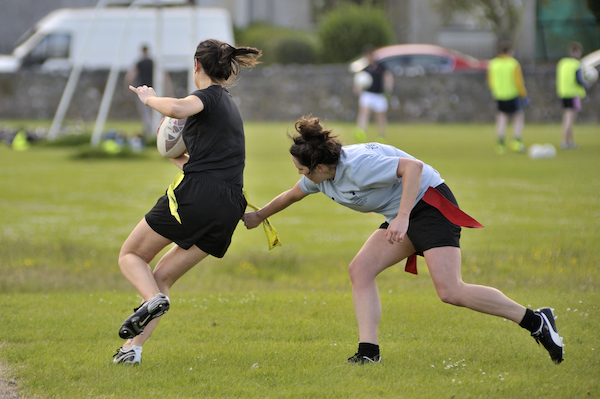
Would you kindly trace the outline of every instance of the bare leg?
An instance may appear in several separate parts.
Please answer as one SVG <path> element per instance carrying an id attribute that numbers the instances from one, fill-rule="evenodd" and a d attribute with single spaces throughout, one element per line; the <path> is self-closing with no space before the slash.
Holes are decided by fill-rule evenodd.
<path id="1" fill-rule="evenodd" d="M 573 127 L 577 117 L 577 110 L 570 108 L 566 108 L 563 112 L 562 124 L 563 132 L 562 147 L 567 148 L 574 143 L 573 132 Z"/>
<path id="2" fill-rule="evenodd" d="M 501 317 L 520 323 L 526 313 L 526 308 L 505 296 L 501 291 L 491 287 L 467 284 L 462 281 L 460 269 L 461 265 L 461 253 L 460 248 L 450 247 L 440 247 L 425 251 L 424 255 L 437 293 L 442 301 L 457 306 L 466 307 L 476 311 Z"/>
<path id="3" fill-rule="evenodd" d="M 162 257 L 153 272 L 148 264 L 162 248 L 169 244 L 169 240 L 159 235 L 150 228 L 144 219 L 142 220 L 130 235 L 123 245 L 119 258 L 119 264 L 124 275 L 140 293 L 145 301 L 160 293 L 168 296 L 170 288 L 179 278 L 208 255 L 193 245 L 188 251 L 175 245 Z M 160 317 L 149 323 L 144 329 L 144 333 L 125 343 L 124 349 L 134 345 L 142 345 L 150 336 L 158 324 Z"/>
<path id="4" fill-rule="evenodd" d="M 386 136 L 386 131 L 387 123 L 386 112 L 376 112 L 375 114 L 375 118 L 377 122 L 378 128 L 378 132 L 379 136 L 385 138 Z"/>
<path id="5" fill-rule="evenodd" d="M 496 115 L 496 131 L 498 140 L 501 140 L 500 139 L 504 140 L 506 132 L 506 130 L 508 122 L 508 115 L 502 112 L 498 112 Z"/>
<path id="6" fill-rule="evenodd" d="M 358 114 L 357 119 L 357 126 L 361 129 L 365 131 L 366 131 L 370 116 L 370 108 L 363 106 L 359 106 Z"/>
<path id="7" fill-rule="evenodd" d="M 524 127 L 524 113 L 522 110 L 517 112 L 513 115 L 513 135 L 514 139 L 519 140 L 523 139 L 522 138 L 522 134 Z"/>
<path id="8" fill-rule="evenodd" d="M 349 266 L 349 271 L 353 289 L 353 297 L 356 317 L 358 325 L 360 342 L 378 344 L 378 329 L 382 312 L 376 277 L 380 273 L 387 268 L 399 262 L 416 251 L 407 236 L 402 243 L 390 244 L 385 237 L 385 230 L 379 229 L 368 239 Z"/>

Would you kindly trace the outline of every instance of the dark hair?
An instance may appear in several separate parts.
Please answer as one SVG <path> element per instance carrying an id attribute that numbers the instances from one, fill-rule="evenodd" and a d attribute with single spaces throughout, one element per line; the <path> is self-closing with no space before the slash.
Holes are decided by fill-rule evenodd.
<path id="1" fill-rule="evenodd" d="M 318 164 L 329 165 L 337 165 L 342 151 L 342 143 L 333 135 L 331 130 L 325 130 L 321 124 L 319 118 L 309 116 L 301 117 L 295 124 L 295 130 L 300 134 L 290 137 L 294 142 L 290 149 L 290 153 L 298 160 L 301 165 L 308 167 L 310 171 L 314 170 Z"/>
<path id="2" fill-rule="evenodd" d="M 498 44 L 498 52 L 502 54 L 508 54 L 512 49 L 512 44 L 510 41 L 506 40 L 500 40 Z"/>
<path id="3" fill-rule="evenodd" d="M 205 72 L 212 80 L 222 82 L 227 80 L 233 75 L 238 75 L 242 67 L 251 67 L 259 63 L 258 58 L 262 55 L 261 51 L 255 48 L 247 47 L 241 47 L 237 48 L 228 44 L 215 39 L 208 39 L 201 42 L 197 47 L 194 57 L 200 64 Z"/>

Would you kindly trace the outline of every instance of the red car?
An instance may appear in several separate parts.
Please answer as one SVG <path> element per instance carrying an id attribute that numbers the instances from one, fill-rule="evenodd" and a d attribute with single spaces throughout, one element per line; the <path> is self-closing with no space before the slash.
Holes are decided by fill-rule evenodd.
<path id="1" fill-rule="evenodd" d="M 480 60 L 457 51 L 447 49 L 439 46 L 426 44 L 405 44 L 403 45 L 395 45 L 378 48 L 374 52 L 374 56 L 376 60 L 385 66 L 397 76 L 413 76 L 422 75 L 426 73 L 449 73 L 457 71 L 483 71 L 487 70 L 488 60 Z M 363 57 L 350 64 L 350 71 L 357 72 L 365 68 L 368 62 L 366 58 Z"/>

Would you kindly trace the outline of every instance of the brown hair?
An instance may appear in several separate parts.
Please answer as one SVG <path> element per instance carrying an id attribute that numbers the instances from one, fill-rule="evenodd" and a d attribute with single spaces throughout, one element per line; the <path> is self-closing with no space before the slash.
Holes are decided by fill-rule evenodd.
<path id="1" fill-rule="evenodd" d="M 580 42 L 573 41 L 569 43 L 569 54 L 573 54 L 576 52 L 578 52 L 580 56 L 583 54 L 583 47 Z"/>
<path id="2" fill-rule="evenodd" d="M 310 171 L 314 170 L 319 164 L 328 165 L 337 165 L 342 151 L 342 143 L 332 134 L 332 130 L 325 130 L 321 124 L 319 118 L 309 116 L 301 117 L 295 124 L 295 130 L 300 134 L 290 137 L 294 142 L 289 151 L 302 165 L 308 167 Z"/>
<path id="3" fill-rule="evenodd" d="M 262 55 L 261 51 L 255 48 L 247 47 L 235 47 L 215 39 L 208 39 L 201 42 L 197 47 L 194 57 L 200 64 L 205 72 L 212 80 L 220 82 L 226 81 L 233 75 L 238 75 L 242 67 L 251 67 L 259 63 L 258 58 Z"/>

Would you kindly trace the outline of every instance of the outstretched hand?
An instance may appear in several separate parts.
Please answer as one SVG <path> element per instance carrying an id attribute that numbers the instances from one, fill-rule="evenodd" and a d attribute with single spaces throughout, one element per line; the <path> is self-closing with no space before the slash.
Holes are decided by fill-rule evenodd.
<path id="1" fill-rule="evenodd" d="M 146 102 L 148 98 L 152 97 L 156 97 L 157 95 L 154 89 L 145 85 L 137 87 L 130 85 L 129 88 L 132 91 L 137 94 L 141 102 L 146 105 Z"/>

